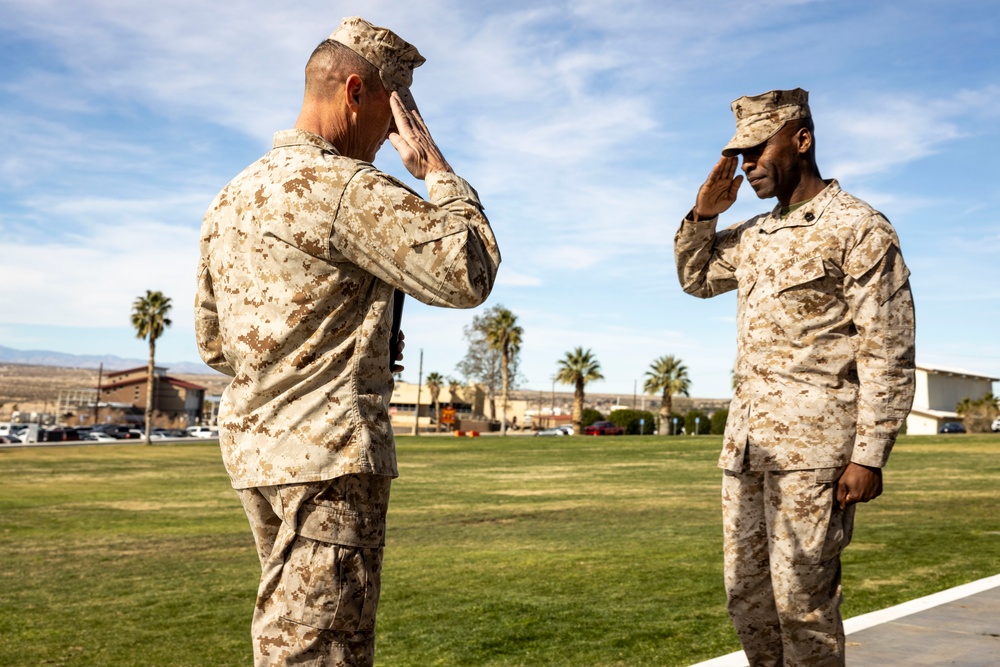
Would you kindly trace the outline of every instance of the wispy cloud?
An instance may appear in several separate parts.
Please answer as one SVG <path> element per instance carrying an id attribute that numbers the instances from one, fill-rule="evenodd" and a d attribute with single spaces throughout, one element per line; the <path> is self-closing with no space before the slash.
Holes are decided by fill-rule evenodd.
<path id="1" fill-rule="evenodd" d="M 676 287 L 671 236 L 733 127 L 727 103 L 739 95 L 799 84 L 812 90 L 823 171 L 887 212 L 899 228 L 916 281 L 929 296 L 992 280 L 987 248 L 996 246 L 994 211 L 1000 202 L 988 171 L 997 141 L 999 52 L 982 4 L 969 7 L 953 22 L 951 10 L 893 0 L 835 12 L 822 0 L 765 0 L 758 3 L 632 0 L 570 0 L 463 3 L 457 0 L 275 3 L 253 0 L 223 3 L 7 0 L 0 33 L 27 51 L 0 71 L 0 141 L 12 148 L 0 156 L 0 233 L 19 250 L 0 264 L 0 308 L 22 323 L 92 326 L 95 320 L 119 322 L 137 293 L 160 288 L 176 299 L 175 336 L 188 339 L 198 223 L 213 193 L 268 146 L 272 132 L 292 124 L 298 111 L 305 58 L 344 15 L 357 13 L 398 30 L 429 58 L 415 76 L 414 92 L 436 138 L 457 170 L 478 188 L 496 229 L 505 261 L 491 303 L 502 301 L 522 316 L 526 331 L 526 375 L 541 382 L 571 340 L 598 349 L 607 368 L 626 385 L 659 353 L 681 353 L 705 393 L 726 393 L 733 337 L 731 301 L 690 299 Z M 431 310 L 414 303 L 406 311 L 414 345 L 443 360 L 462 356 L 461 327 L 474 313 Z M 771 207 L 746 188 L 723 225 Z M 397 158 L 387 146 L 377 164 L 405 178 Z M 949 233 L 943 210 L 958 211 L 967 227 Z M 585 303 L 603 309 L 599 327 L 583 312 Z M 984 326 L 1000 327 L 999 315 L 982 312 Z M 48 308 L 16 308 L 27 299 Z M 966 290 L 989 298 L 990 289 Z"/>
<path id="2" fill-rule="evenodd" d="M 976 121 L 995 112 L 1000 102 L 1000 88 L 994 85 L 975 91 L 959 90 L 949 98 L 928 100 L 926 96 L 891 94 L 870 94 L 863 102 L 855 100 L 850 105 L 839 106 L 827 112 L 824 118 L 825 127 L 816 131 L 820 142 L 824 135 L 838 138 L 825 151 L 831 158 L 831 171 L 844 179 L 882 173 L 938 153 L 950 142 L 971 136 L 976 130 Z"/>

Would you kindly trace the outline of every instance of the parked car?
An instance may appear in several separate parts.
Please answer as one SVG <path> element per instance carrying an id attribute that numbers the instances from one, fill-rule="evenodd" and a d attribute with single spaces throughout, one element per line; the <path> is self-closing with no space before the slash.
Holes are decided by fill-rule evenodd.
<path id="1" fill-rule="evenodd" d="M 945 422 L 938 431 L 942 434 L 957 433 L 966 433 L 966 429 L 961 422 Z"/>
<path id="2" fill-rule="evenodd" d="M 991 430 L 994 432 L 1000 432 L 1000 417 L 997 417 L 993 422 L 991 426 Z"/>
<path id="3" fill-rule="evenodd" d="M 205 438 L 211 438 L 218 437 L 218 429 L 207 426 L 189 426 L 186 430 L 188 435 L 192 437 Z"/>
<path id="4" fill-rule="evenodd" d="M 13 435 L 0 435 L 0 444 L 16 444 L 22 442 L 19 438 Z"/>
<path id="5" fill-rule="evenodd" d="M 75 441 L 80 440 L 80 436 L 74 428 L 66 428 L 58 427 L 39 432 L 39 442 L 46 442 Z"/>
<path id="6" fill-rule="evenodd" d="M 131 426 L 120 424 L 101 424 L 93 427 L 92 432 L 103 432 L 117 439 L 124 439 L 133 438 L 136 436 L 130 434 Z"/>
<path id="7" fill-rule="evenodd" d="M 624 428 L 616 425 L 609 421 L 598 421 L 584 428 L 584 435 L 624 435 Z"/>
<path id="8" fill-rule="evenodd" d="M 92 431 L 83 436 L 83 439 L 90 441 L 105 442 L 117 442 L 118 439 L 102 431 Z"/>
<path id="9" fill-rule="evenodd" d="M 563 428 L 560 427 L 556 428 L 549 428 L 540 430 L 535 433 L 535 436 L 563 436 L 568 435 Z"/>

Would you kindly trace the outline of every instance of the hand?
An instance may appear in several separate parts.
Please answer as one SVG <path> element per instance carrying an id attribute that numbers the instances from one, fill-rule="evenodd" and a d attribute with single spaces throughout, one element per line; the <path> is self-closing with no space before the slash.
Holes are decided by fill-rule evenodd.
<path id="1" fill-rule="evenodd" d="M 722 157 L 712 170 L 708 178 L 699 190 L 695 206 L 693 211 L 696 220 L 708 220 L 716 217 L 729 208 L 736 201 L 738 190 L 743 180 L 743 175 L 734 176 L 738 163 L 738 157 Z"/>
<path id="2" fill-rule="evenodd" d="M 393 91 L 390 98 L 390 102 L 395 124 L 395 130 L 389 133 L 389 141 L 398 152 L 405 167 L 416 178 L 423 180 L 428 172 L 437 171 L 453 172 L 436 145 L 418 111 L 406 109 L 397 92 Z"/>
<path id="3" fill-rule="evenodd" d="M 405 347 L 404 334 L 401 329 L 398 333 L 395 361 L 403 361 L 403 351 Z M 391 373 L 394 374 L 400 373 L 406 368 L 401 365 L 394 363 L 391 367 Z"/>
<path id="4" fill-rule="evenodd" d="M 851 504 L 859 502 L 865 503 L 881 495 L 883 489 L 881 469 L 862 465 L 850 462 L 837 481 L 836 500 L 842 510 Z"/>

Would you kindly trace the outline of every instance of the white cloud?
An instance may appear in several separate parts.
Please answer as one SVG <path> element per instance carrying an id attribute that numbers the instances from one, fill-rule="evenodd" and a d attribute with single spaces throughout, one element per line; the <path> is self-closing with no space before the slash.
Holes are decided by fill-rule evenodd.
<path id="1" fill-rule="evenodd" d="M 542 285 L 541 279 L 535 276 L 519 273 L 502 267 L 497 277 L 497 285 L 515 287 L 536 287 Z"/>
<path id="2" fill-rule="evenodd" d="M 824 153 L 831 156 L 830 171 L 842 179 L 861 177 L 884 172 L 938 153 L 950 142 L 970 136 L 976 124 L 968 122 L 995 112 L 1000 102 L 1000 88 L 992 85 L 977 91 L 958 90 L 949 98 L 928 99 L 924 96 L 901 94 L 870 94 L 862 104 L 854 100 L 848 105 L 838 106 L 823 113 L 823 127 L 817 129 L 818 142 L 823 142 L 824 136 L 835 137 L 836 141 L 827 146 L 819 143 Z"/>
<path id="3" fill-rule="evenodd" d="M 174 306 L 172 316 L 177 326 L 193 326 L 192 308 L 198 248 L 198 229 L 192 225 L 180 226 L 157 221 L 179 206 L 190 207 L 201 198 L 179 196 L 156 201 L 68 200 L 37 203 L 39 215 L 73 220 L 74 230 L 56 240 L 34 237 L 6 253 L 0 268 L 0 311 L 8 323 L 88 327 L 110 327 L 127 324 L 127 315 L 135 298 L 149 290 L 158 290 L 172 298 Z"/>

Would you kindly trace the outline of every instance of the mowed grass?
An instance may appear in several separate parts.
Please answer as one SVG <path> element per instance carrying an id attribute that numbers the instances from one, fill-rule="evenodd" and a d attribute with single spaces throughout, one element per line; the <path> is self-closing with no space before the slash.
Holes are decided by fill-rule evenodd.
<path id="1" fill-rule="evenodd" d="M 378 633 L 378 664 L 386 666 L 475 665 L 634 666 L 686 665 L 739 648 L 724 609 L 719 501 L 718 438 L 422 438 L 399 438 L 400 477 L 393 486 Z M 259 569 L 246 520 L 224 473 L 216 445 L 194 444 L 146 447 L 134 445 L 0 450 L 0 665 L 211 666 L 251 664 L 248 628 Z M 902 437 L 886 472 L 886 495 L 859 510 L 854 542 L 845 555 L 845 616 L 857 615 L 1000 572 L 1000 436 Z"/>

